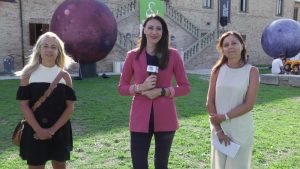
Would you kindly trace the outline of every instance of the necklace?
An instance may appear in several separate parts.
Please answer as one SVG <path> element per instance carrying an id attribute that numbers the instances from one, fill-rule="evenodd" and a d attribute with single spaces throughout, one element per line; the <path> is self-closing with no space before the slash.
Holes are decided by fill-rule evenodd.
<path id="1" fill-rule="evenodd" d="M 229 62 L 227 62 L 227 66 L 230 68 L 239 68 L 244 66 L 244 64 L 241 60 L 237 63 L 233 63 L 229 64 Z"/>

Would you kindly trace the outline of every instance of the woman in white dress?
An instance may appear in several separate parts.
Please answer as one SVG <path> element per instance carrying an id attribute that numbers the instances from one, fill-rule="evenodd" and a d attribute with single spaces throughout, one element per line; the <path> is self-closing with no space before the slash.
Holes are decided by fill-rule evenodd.
<path id="1" fill-rule="evenodd" d="M 244 42 L 241 35 L 237 32 L 231 31 L 225 33 L 220 37 L 217 45 L 217 49 L 221 56 L 212 69 L 207 98 L 207 108 L 209 113 L 211 124 L 211 136 L 217 136 L 219 142 L 228 145 L 232 141 L 240 145 L 240 148 L 234 158 L 229 157 L 216 149 L 212 145 L 211 150 L 211 169 L 250 169 L 253 145 L 253 123 L 251 111 L 255 102 L 259 87 L 259 70 L 247 63 L 248 57 Z"/>

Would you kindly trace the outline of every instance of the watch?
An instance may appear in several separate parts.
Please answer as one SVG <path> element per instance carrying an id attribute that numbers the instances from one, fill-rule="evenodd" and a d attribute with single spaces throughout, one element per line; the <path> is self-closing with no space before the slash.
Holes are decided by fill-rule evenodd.
<path id="1" fill-rule="evenodd" d="M 166 94 L 165 88 L 162 88 L 161 91 L 161 96 L 165 96 L 165 92 Z"/>

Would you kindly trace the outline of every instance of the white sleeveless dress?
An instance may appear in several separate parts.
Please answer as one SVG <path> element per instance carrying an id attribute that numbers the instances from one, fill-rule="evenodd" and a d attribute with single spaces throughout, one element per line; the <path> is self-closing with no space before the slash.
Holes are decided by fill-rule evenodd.
<path id="1" fill-rule="evenodd" d="M 222 122 L 221 126 L 224 132 L 235 142 L 241 145 L 240 149 L 234 159 L 228 157 L 222 153 L 217 150 L 212 146 L 211 163 L 212 169 L 251 169 L 251 162 L 253 143 L 253 121 L 251 111 L 241 116 Z M 216 84 L 216 91 L 215 102 L 216 110 L 218 114 L 224 114 L 228 112 L 239 105 L 243 103 L 247 93 L 249 82 L 250 73 L 252 66 L 247 64 L 240 68 L 231 68 L 224 64 L 220 68 Z M 215 131 L 212 131 L 212 134 L 215 134 Z"/>

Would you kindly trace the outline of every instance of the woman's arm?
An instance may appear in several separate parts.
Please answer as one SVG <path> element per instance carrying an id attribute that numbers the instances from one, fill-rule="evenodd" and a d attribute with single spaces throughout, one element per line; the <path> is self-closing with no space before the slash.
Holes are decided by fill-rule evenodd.
<path id="1" fill-rule="evenodd" d="M 74 101 L 66 100 L 66 108 L 62 115 L 60 117 L 55 123 L 49 130 L 49 133 L 52 135 L 54 135 L 56 131 L 60 129 L 71 117 L 72 114 L 74 110 Z"/>
<path id="2" fill-rule="evenodd" d="M 217 113 L 215 105 L 216 86 L 217 77 L 219 72 L 218 73 L 218 69 L 217 71 L 212 71 L 211 74 L 209 86 L 208 90 L 206 106 L 207 106 L 207 110 L 209 114 L 210 118 L 217 115 Z M 221 129 L 220 124 L 212 124 L 217 132 L 218 131 L 222 130 L 222 127 Z"/>
<path id="3" fill-rule="evenodd" d="M 224 145 L 229 145 L 230 143 L 230 139 L 223 131 L 220 125 L 220 123 L 214 123 L 212 119 L 217 116 L 219 116 L 217 113 L 217 111 L 215 105 L 216 85 L 216 84 L 219 71 L 220 70 L 214 71 L 211 72 L 211 76 L 209 86 L 207 97 L 207 101 L 206 104 L 209 115 L 210 120 L 211 124 L 214 128 L 220 142 L 222 144 L 223 141 L 226 144 Z"/>
<path id="4" fill-rule="evenodd" d="M 68 100 L 66 100 L 66 107 L 63 113 L 60 117 L 50 129 L 49 127 L 49 133 L 52 135 L 54 135 L 56 131 L 60 129 L 71 117 L 72 114 L 74 110 L 74 101 Z M 72 88 L 72 81 L 71 77 L 69 73 L 65 72 L 64 76 L 63 77 L 67 83 L 65 84 L 71 88 Z"/>
<path id="5" fill-rule="evenodd" d="M 174 57 L 171 59 L 174 59 L 174 65 L 171 65 L 171 68 L 172 66 L 174 71 L 173 71 L 177 85 L 175 86 L 171 86 L 167 88 L 164 88 L 164 96 L 172 97 L 177 96 L 182 96 L 187 95 L 190 91 L 190 86 L 184 67 L 182 60 L 178 52 L 174 50 L 173 50 L 171 51 L 170 52 L 170 57 Z M 143 91 L 142 94 L 150 99 L 154 99 L 160 96 L 161 96 L 161 94 L 163 89 L 161 88 L 154 88 L 150 90 Z M 172 76 L 174 75 L 169 75 Z"/>
<path id="6" fill-rule="evenodd" d="M 118 88 L 119 94 L 125 96 L 131 95 L 140 94 L 145 91 L 151 90 L 152 89 L 156 86 L 157 76 L 155 75 L 148 76 L 144 81 L 143 83 L 139 84 L 132 84 L 132 80 L 134 76 L 134 71 L 140 71 L 138 70 L 134 70 L 133 65 L 133 63 L 135 59 L 135 54 L 134 52 L 130 52 L 128 53 L 123 66 L 122 74 L 121 74 Z"/>
<path id="7" fill-rule="evenodd" d="M 169 57 L 174 57 L 175 60 L 174 63 L 175 64 L 173 68 L 174 68 L 174 73 L 177 86 L 169 87 L 170 95 L 170 97 L 177 96 L 181 96 L 188 95 L 190 91 L 190 84 L 188 80 L 186 72 L 184 66 L 183 62 L 178 52 L 177 51 L 173 51 L 169 53 L 173 55 Z"/>
<path id="8" fill-rule="evenodd" d="M 228 112 L 225 114 L 227 115 L 229 119 L 237 117 L 242 115 L 252 110 L 255 102 L 259 87 L 259 72 L 257 68 L 256 67 L 252 67 L 250 73 L 249 84 L 244 102 Z M 224 115 L 218 115 L 213 119 L 214 123 L 221 123 L 221 122 L 226 120 L 226 116 Z"/>
<path id="9" fill-rule="evenodd" d="M 134 95 L 135 93 L 134 94 L 135 89 L 134 88 L 135 86 L 130 84 L 133 76 L 134 71 L 132 65 L 132 64 L 134 57 L 132 54 L 133 53 L 128 52 L 124 63 L 118 87 L 119 94 L 123 96 Z"/>
<path id="10" fill-rule="evenodd" d="M 215 98 L 216 82 L 218 74 L 218 72 L 216 72 L 212 71 L 211 74 L 209 85 L 207 97 L 207 101 L 206 104 L 209 115 L 213 115 L 217 114 L 215 104 Z"/>
<path id="11" fill-rule="evenodd" d="M 47 130 L 43 129 L 39 124 L 35 118 L 33 114 L 33 112 L 29 105 L 29 100 L 21 100 L 20 103 L 20 108 L 23 113 L 24 117 L 26 121 L 33 129 L 37 134 L 37 137 L 42 140 L 51 138 L 51 134 L 48 133 Z M 29 77 L 22 77 L 20 82 L 20 86 L 25 86 L 29 85 Z"/>
<path id="12" fill-rule="evenodd" d="M 228 112 L 227 114 L 229 118 L 234 118 L 242 115 L 252 110 L 255 103 L 259 88 L 259 72 L 257 68 L 256 67 L 252 67 L 250 73 L 249 85 L 245 99 L 245 101 L 240 105 Z"/>

